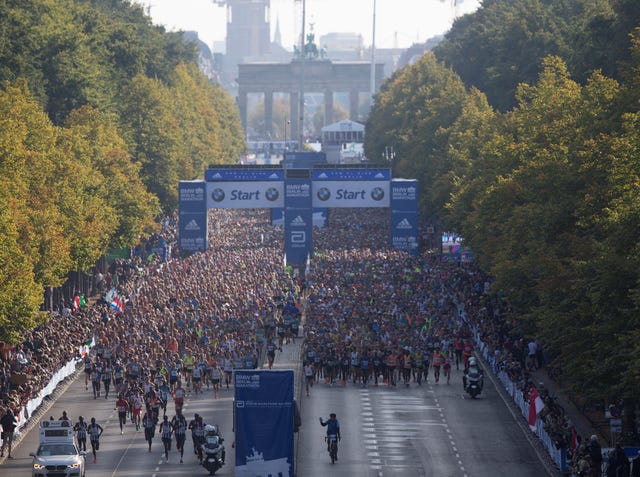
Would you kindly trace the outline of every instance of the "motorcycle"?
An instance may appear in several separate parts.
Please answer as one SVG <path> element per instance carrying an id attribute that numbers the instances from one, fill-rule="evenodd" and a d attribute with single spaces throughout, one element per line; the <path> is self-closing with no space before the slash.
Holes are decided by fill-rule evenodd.
<path id="1" fill-rule="evenodd" d="M 213 475 L 225 464 L 225 448 L 223 445 L 224 439 L 219 434 L 216 426 L 208 425 L 205 428 L 205 435 L 203 444 L 201 445 L 202 457 L 201 464 L 209 473 L 209 475 Z"/>
<path id="2" fill-rule="evenodd" d="M 477 395 L 481 394 L 482 388 L 482 375 L 477 372 L 473 373 L 469 373 L 466 377 L 466 385 L 465 390 L 471 397 L 475 399 Z"/>

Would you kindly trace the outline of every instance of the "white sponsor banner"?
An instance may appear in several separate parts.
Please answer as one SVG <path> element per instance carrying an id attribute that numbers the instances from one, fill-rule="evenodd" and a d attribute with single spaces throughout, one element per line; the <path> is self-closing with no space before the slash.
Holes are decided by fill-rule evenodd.
<path id="1" fill-rule="evenodd" d="M 273 208 L 284 207 L 284 183 L 277 181 L 248 181 L 246 182 L 207 182 L 207 208 Z"/>
<path id="2" fill-rule="evenodd" d="M 313 183 L 312 193 L 313 207 L 334 207 L 338 208 L 357 207 L 389 207 L 390 203 L 390 186 L 388 181 L 319 181 Z"/>

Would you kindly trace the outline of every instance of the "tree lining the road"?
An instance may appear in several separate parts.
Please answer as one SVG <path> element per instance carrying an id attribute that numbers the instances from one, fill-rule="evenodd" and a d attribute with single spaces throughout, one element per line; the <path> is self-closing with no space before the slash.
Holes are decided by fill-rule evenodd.
<path id="1" fill-rule="evenodd" d="M 573 79 L 565 61 L 555 55 L 543 58 L 536 82 L 518 84 L 515 93 L 516 105 L 507 112 L 494 111 L 482 91 L 466 89 L 457 74 L 429 53 L 412 65 L 396 73 L 380 89 L 366 127 L 365 153 L 373 162 L 383 163 L 384 148 L 392 144 L 397 156 L 393 164 L 394 176 L 416 177 L 421 185 L 421 216 L 426 223 L 434 217 L 444 229 L 457 231 L 470 246 L 482 267 L 495 278 L 491 291 L 508 302 L 521 333 L 542 338 L 563 382 L 593 400 L 625 399 L 630 420 L 634 418 L 631 410 L 640 400 L 638 393 L 640 337 L 640 251 L 637 240 L 640 221 L 640 116 L 639 99 L 640 32 L 634 33 L 628 62 L 620 67 L 621 82 L 595 71 L 581 84 Z"/>
<path id="2" fill-rule="evenodd" d="M 177 207 L 177 181 L 200 178 L 209 163 L 234 163 L 246 147 L 237 109 L 230 96 L 198 71 L 196 44 L 183 41 L 181 33 L 166 33 L 163 27 L 153 26 L 141 6 L 124 0 L 98 1 L 57 1 L 36 0 L 29 2 L 5 2 L 0 5 L 0 35 L 3 47 L 0 51 L 0 201 L 9 212 L 0 216 L 0 252 L 3 266 L 0 281 L 0 341 L 17 344 L 24 332 L 36 326 L 44 288 L 61 286 L 70 272 L 85 272 L 110 249 L 135 246 L 141 238 L 157 229 L 157 220 Z"/>

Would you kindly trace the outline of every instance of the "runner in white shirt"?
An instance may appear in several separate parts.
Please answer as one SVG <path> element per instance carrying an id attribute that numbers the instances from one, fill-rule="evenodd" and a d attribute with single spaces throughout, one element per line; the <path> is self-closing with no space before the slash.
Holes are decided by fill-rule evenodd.
<path id="1" fill-rule="evenodd" d="M 214 391 L 214 398 L 217 399 L 218 397 L 219 390 L 219 386 L 222 376 L 222 371 L 217 362 L 213 362 L 212 367 L 212 380 Z"/>
<path id="2" fill-rule="evenodd" d="M 231 381 L 232 374 L 233 368 L 233 364 L 231 359 L 228 353 L 224 360 L 224 364 L 225 382 L 227 388 L 229 388 L 229 385 Z"/>

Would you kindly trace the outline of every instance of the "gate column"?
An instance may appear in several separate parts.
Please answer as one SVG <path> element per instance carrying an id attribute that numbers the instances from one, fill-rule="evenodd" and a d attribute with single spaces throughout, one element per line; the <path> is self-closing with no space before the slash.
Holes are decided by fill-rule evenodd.
<path id="1" fill-rule="evenodd" d="M 350 120 L 354 121 L 358 121 L 359 109 L 359 90 L 350 90 Z"/>
<path id="2" fill-rule="evenodd" d="M 333 124 L 333 111 L 334 95 L 332 89 L 327 89 L 324 94 L 324 125 Z"/>
<path id="3" fill-rule="evenodd" d="M 291 124 L 290 137 L 292 140 L 296 140 L 300 137 L 299 124 L 299 92 L 290 92 L 290 118 Z M 298 146 L 301 147 L 301 145 Z"/>
<path id="4" fill-rule="evenodd" d="M 246 91 L 241 88 L 239 88 L 237 99 L 237 105 L 239 109 L 239 112 L 241 123 L 246 135 L 247 129 L 247 99 L 248 95 Z"/>
<path id="5" fill-rule="evenodd" d="M 271 138 L 273 130 L 273 90 L 265 90 L 264 95 L 264 130 L 266 137 Z"/>

